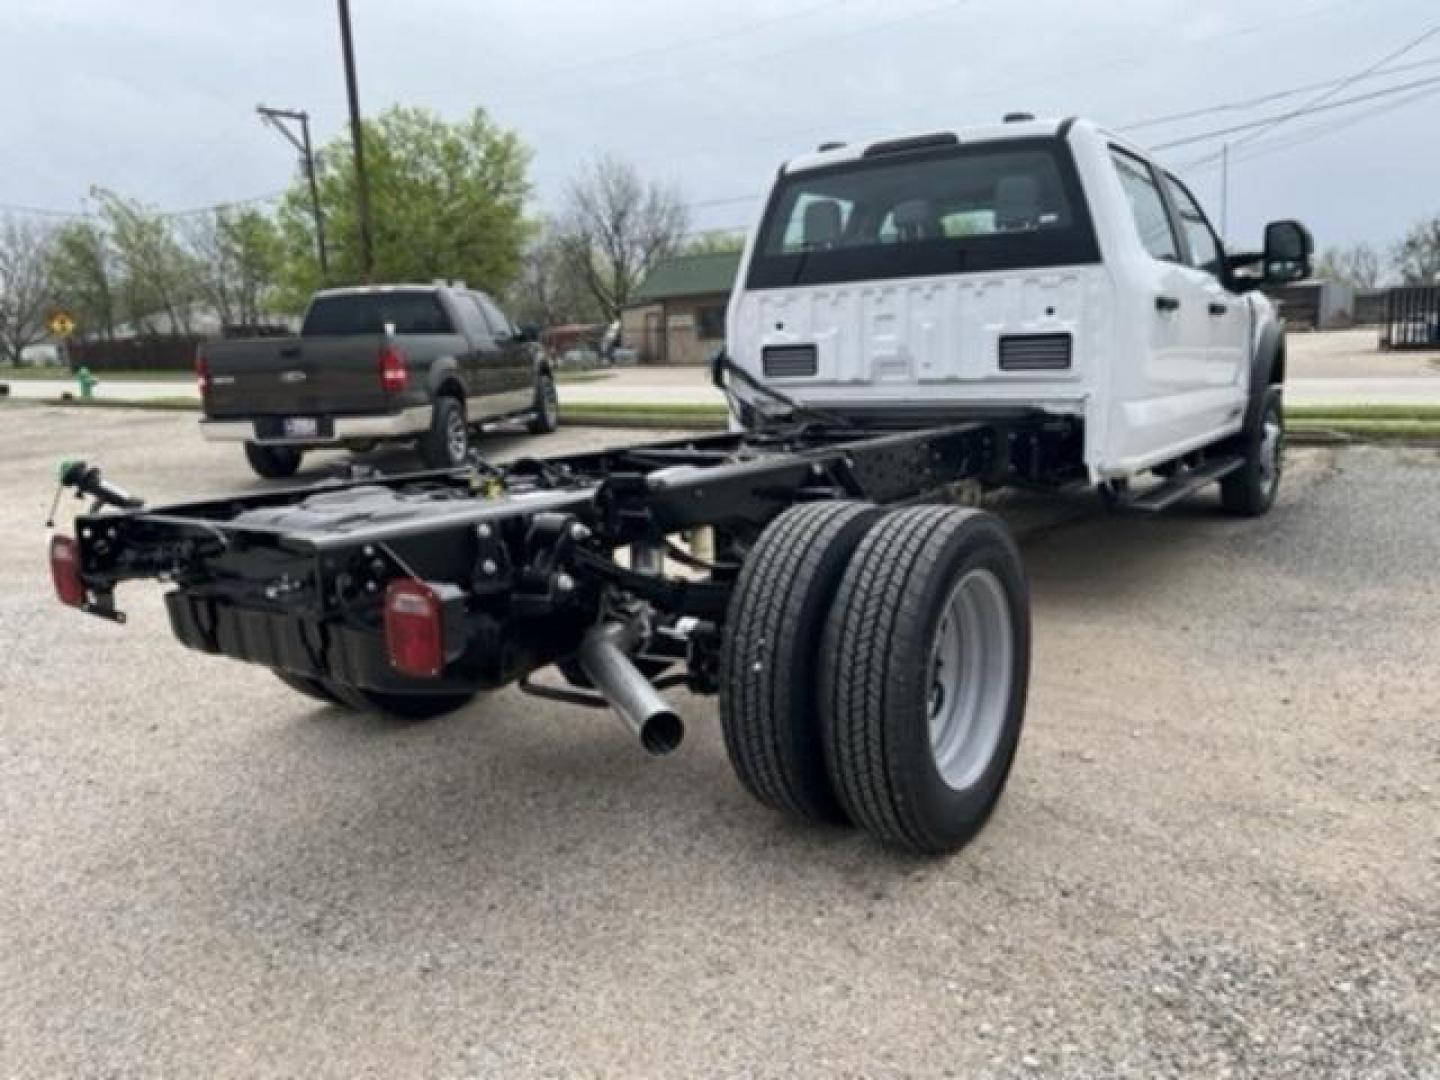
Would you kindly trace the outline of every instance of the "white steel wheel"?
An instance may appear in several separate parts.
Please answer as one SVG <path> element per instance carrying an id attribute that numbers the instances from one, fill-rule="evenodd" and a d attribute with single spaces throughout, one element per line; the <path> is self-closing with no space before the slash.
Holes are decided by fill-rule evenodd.
<path id="1" fill-rule="evenodd" d="M 1004 525 L 990 513 L 950 507 L 917 507 L 889 513 L 869 530 L 850 561 L 828 615 L 820 652 L 820 703 L 826 765 L 838 800 L 847 817 L 884 842 L 924 854 L 943 854 L 961 846 L 984 826 L 1002 793 L 1017 748 L 1024 715 L 1030 650 L 1028 594 L 1018 552 Z"/>
<path id="2" fill-rule="evenodd" d="M 930 740 L 936 768 L 949 787 L 960 791 L 971 787 L 993 755 L 1003 730 L 1014 671 L 1013 629 L 1004 588 L 994 571 L 976 568 L 963 575 L 946 602 L 930 660 Z"/>

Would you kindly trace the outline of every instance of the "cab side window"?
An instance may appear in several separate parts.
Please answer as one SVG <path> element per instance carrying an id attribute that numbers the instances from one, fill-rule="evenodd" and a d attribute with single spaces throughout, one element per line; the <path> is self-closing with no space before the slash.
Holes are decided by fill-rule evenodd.
<path id="1" fill-rule="evenodd" d="M 481 293 L 474 293 L 474 297 L 489 324 L 496 339 L 502 340 L 516 337 L 515 331 L 504 314 L 487 296 Z"/>
<path id="2" fill-rule="evenodd" d="M 1223 257 L 1219 241 L 1196 200 L 1174 177 L 1166 173 L 1165 184 L 1178 213 L 1181 227 L 1186 237 L 1192 265 L 1220 278 L 1223 270 Z"/>
<path id="3" fill-rule="evenodd" d="M 1125 193 L 1142 243 L 1151 256 L 1159 260 L 1174 262 L 1180 262 L 1179 248 L 1166 205 L 1150 167 L 1140 159 L 1122 150 L 1111 147 L 1111 158 Z"/>
<path id="4" fill-rule="evenodd" d="M 455 296 L 455 306 L 466 335 L 474 344 L 488 346 L 492 341 L 493 336 L 483 316 L 479 306 L 470 294 L 460 294 Z"/>

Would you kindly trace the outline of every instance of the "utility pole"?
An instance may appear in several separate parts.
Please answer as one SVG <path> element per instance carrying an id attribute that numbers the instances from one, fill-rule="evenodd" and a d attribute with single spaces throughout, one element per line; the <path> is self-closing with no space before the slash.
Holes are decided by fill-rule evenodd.
<path id="1" fill-rule="evenodd" d="M 303 111 L 278 109 L 260 105 L 256 108 L 263 121 L 271 125 L 299 151 L 310 191 L 316 236 L 317 254 L 322 283 L 328 283 L 329 276 L 328 257 L 324 229 L 324 218 L 320 201 L 308 121 L 308 114 Z M 301 133 L 299 139 L 287 125 L 286 121 L 298 123 Z"/>
<path id="2" fill-rule="evenodd" d="M 1220 232 L 1223 243 L 1228 234 L 1228 172 L 1229 146 L 1228 142 L 1221 145 L 1221 206 L 1220 211 L 1221 227 Z"/>
<path id="3" fill-rule="evenodd" d="M 359 226 L 359 242 L 362 279 L 368 284 L 373 279 L 373 258 L 367 175 L 364 167 L 362 122 L 360 114 L 348 0 L 338 0 L 343 52 L 356 176 L 356 191 Z"/>

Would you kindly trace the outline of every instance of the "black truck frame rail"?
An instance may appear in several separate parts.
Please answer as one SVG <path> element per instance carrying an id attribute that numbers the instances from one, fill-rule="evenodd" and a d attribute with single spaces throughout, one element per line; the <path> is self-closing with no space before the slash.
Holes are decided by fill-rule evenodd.
<path id="1" fill-rule="evenodd" d="M 385 694 L 467 694 L 519 681 L 528 691 L 575 703 L 615 705 L 642 737 L 661 709 L 649 698 L 622 708 L 616 697 L 645 697 L 635 680 L 603 682 L 617 651 L 632 653 L 649 686 L 683 681 L 696 692 L 715 692 L 720 629 L 745 554 L 768 523 L 796 503 L 843 499 L 890 505 L 919 501 L 960 481 L 1056 487 L 1078 479 L 1082 430 L 1077 420 L 1029 412 L 915 431 L 869 432 L 807 424 L 763 433 L 722 434 L 493 466 L 482 461 L 454 471 L 350 479 L 151 509 L 95 510 L 77 519 L 79 604 L 84 611 L 119 620 L 114 588 L 126 580 L 152 578 L 175 584 L 165 599 L 174 634 L 189 648 L 264 665 L 302 679 Z M 385 600 L 404 581 L 424 584 L 415 604 L 432 605 L 443 659 L 422 673 L 398 661 Z M 704 558 L 672 540 L 696 529 L 710 530 Z M 537 684 L 528 677 L 554 662 L 573 687 Z M 679 734 L 664 717 L 651 749 L 668 749 Z M 667 575 L 666 562 L 686 568 Z M 662 675 L 679 663 L 685 673 Z"/>

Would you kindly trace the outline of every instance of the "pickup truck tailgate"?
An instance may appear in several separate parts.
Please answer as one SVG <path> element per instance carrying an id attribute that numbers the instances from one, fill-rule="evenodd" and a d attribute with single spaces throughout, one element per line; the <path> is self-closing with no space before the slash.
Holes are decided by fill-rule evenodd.
<path id="1" fill-rule="evenodd" d="M 206 345 L 203 351 L 211 382 L 206 414 L 215 419 L 267 416 L 303 416 L 380 413 L 393 405 L 379 378 L 379 355 L 385 340 L 381 334 L 217 341 Z"/>

